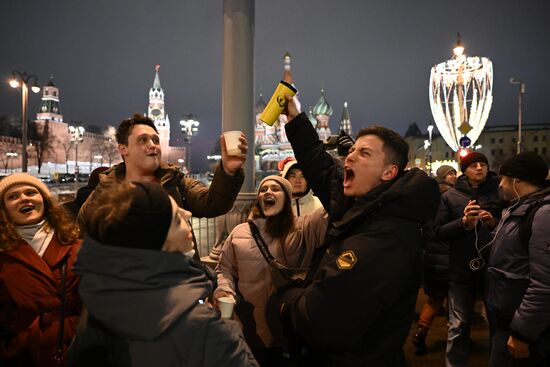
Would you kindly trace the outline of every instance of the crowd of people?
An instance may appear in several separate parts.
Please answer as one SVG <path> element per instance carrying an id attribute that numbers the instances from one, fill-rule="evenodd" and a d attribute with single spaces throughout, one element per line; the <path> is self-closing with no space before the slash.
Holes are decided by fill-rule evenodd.
<path id="1" fill-rule="evenodd" d="M 498 175 L 491 171 L 486 156 L 475 151 L 460 160 L 460 177 L 452 166 L 440 166 L 434 179 L 418 168 L 407 169 L 409 148 L 400 134 L 379 125 L 361 129 L 354 140 L 340 133 L 336 154 L 330 153 L 291 96 L 287 96 L 285 131 L 296 157 L 279 162 L 280 175 L 266 176 L 259 184 L 256 200 L 246 222 L 236 226 L 226 237 L 215 271 L 202 265 L 189 221 L 190 217 L 217 217 L 231 209 L 244 180 L 243 166 L 248 149 L 246 136 L 240 135 L 240 155 L 228 155 L 223 135 L 220 139 L 222 157 L 210 186 L 184 176 L 178 168 L 162 160 L 158 133 L 151 119 L 137 114 L 120 123 L 116 136 L 122 164 L 96 172 L 74 202 L 60 205 L 43 182 L 26 173 L 15 173 L 0 181 L 0 361 L 2 366 L 364 366 L 408 366 L 403 350 L 413 322 L 418 290 L 422 285 L 427 296 L 411 339 L 419 355 L 427 352 L 427 335 L 435 316 L 448 310 L 448 332 L 445 364 L 450 367 L 467 366 L 471 343 L 469 335 L 475 301 L 483 301 L 489 323 L 491 342 L 490 366 L 547 366 L 550 352 L 550 236 L 547 225 L 550 209 L 550 186 L 546 162 L 534 152 L 521 153 L 502 163 Z M 231 318 L 221 317 L 219 304 L 227 298 L 235 301 L 235 312 Z"/>

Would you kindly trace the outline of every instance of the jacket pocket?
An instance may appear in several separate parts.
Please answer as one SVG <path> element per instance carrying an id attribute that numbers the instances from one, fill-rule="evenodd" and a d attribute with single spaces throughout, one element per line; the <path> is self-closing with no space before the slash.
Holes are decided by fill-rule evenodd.
<path id="1" fill-rule="evenodd" d="M 509 320 L 513 318 L 515 312 L 521 303 L 524 295 L 529 284 L 529 279 L 522 278 L 518 277 L 513 274 L 508 274 L 494 268 L 489 268 L 487 272 L 487 306 L 496 316 L 502 319 Z"/>

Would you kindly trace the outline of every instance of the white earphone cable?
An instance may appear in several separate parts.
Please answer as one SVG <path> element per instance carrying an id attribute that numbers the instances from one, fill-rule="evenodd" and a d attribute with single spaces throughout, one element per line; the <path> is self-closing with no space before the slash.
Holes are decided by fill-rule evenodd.
<path id="1" fill-rule="evenodd" d="M 484 249 L 493 244 L 503 226 L 504 220 L 519 203 L 520 201 L 520 196 L 515 187 L 516 178 L 514 178 L 512 182 L 512 187 L 516 196 L 516 200 L 514 204 L 508 208 L 506 212 L 501 219 L 495 231 L 494 237 L 486 244 L 479 249 L 478 244 L 479 237 L 478 233 L 477 220 L 474 228 L 475 236 L 475 240 L 474 244 L 478 256 L 471 260 L 469 264 L 470 269 L 475 271 L 480 269 L 485 266 L 485 261 L 481 253 Z"/>

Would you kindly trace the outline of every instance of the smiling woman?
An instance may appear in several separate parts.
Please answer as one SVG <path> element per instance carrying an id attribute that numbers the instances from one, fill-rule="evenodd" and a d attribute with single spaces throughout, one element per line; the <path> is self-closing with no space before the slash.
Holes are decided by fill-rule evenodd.
<path id="1" fill-rule="evenodd" d="M 57 360 L 63 361 L 66 349 L 74 334 L 81 306 L 77 290 L 79 279 L 72 271 L 72 265 L 80 245 L 77 228 L 66 212 L 53 199 L 46 185 L 36 178 L 26 173 L 17 173 L 7 177 L 0 182 L 0 359 L 0 365 L 57 366 Z"/>
<path id="2" fill-rule="evenodd" d="M 237 298 L 236 312 L 243 325 L 245 338 L 261 366 L 285 366 L 290 362 L 283 357 L 282 348 L 286 343 L 280 334 L 276 315 L 266 310 L 268 298 L 274 293 L 275 287 L 280 286 L 276 271 L 272 271 L 272 264 L 294 272 L 303 271 L 309 267 L 314 250 L 320 245 L 327 227 L 328 216 L 322 207 L 299 217 L 294 216 L 291 204 L 292 188 L 288 180 L 280 176 L 268 176 L 261 181 L 258 193 L 257 200 L 249 217 L 249 222 L 236 226 L 224 243 L 216 271 L 218 275 L 218 287 L 214 293 L 214 298 L 229 297 Z M 268 265 L 268 256 L 273 258 Z"/>

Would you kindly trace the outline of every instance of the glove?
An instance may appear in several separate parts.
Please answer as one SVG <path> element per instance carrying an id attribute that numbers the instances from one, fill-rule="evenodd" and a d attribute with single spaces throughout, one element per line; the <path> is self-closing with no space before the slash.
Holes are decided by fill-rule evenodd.
<path id="1" fill-rule="evenodd" d="M 347 156 L 350 148 L 354 145 L 354 140 L 343 130 L 341 130 L 338 136 L 338 141 L 337 148 L 338 156 Z"/>

